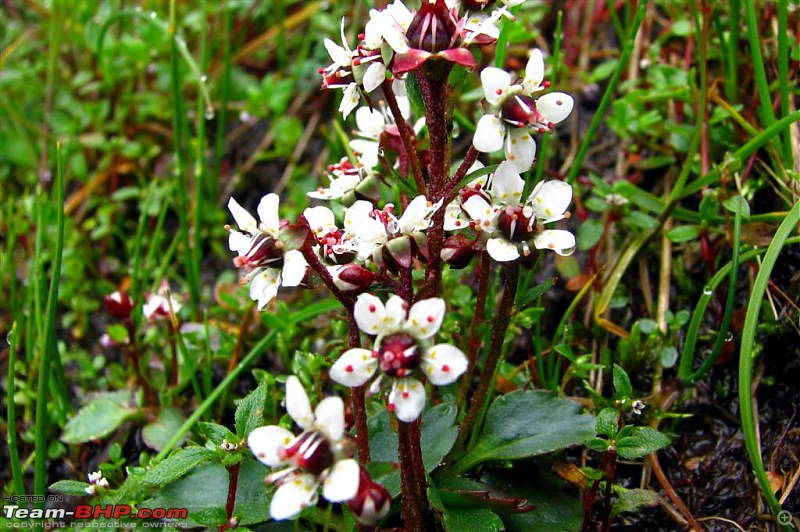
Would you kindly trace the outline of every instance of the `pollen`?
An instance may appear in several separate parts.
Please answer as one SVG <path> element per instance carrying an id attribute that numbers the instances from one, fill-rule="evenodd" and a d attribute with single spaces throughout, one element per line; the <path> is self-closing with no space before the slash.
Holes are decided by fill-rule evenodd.
<path id="1" fill-rule="evenodd" d="M 227 224 L 223 226 L 226 231 L 231 231 L 231 226 Z"/>
<path id="2" fill-rule="evenodd" d="M 423 327 L 420 329 L 423 334 L 427 334 L 428 333 L 428 329 L 424 327 Z"/>

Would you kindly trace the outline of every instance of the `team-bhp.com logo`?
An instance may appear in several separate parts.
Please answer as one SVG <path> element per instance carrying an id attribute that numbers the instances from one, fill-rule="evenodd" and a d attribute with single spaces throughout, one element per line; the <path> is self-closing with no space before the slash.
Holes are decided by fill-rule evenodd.
<path id="1" fill-rule="evenodd" d="M 80 504 L 73 510 L 66 510 L 61 508 L 41 509 L 33 509 L 23 508 L 17 505 L 4 505 L 3 512 L 5 517 L 11 519 L 64 519 L 68 518 L 79 519 L 95 519 L 99 518 L 114 519 L 186 519 L 188 515 L 188 510 L 184 508 L 144 508 L 136 509 L 128 505 L 108 505 L 104 506 L 98 505 Z"/>

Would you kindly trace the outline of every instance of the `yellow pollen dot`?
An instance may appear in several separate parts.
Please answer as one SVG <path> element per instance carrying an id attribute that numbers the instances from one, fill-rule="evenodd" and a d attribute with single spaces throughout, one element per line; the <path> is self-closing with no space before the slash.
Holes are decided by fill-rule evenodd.
<path id="1" fill-rule="evenodd" d="M 223 226 L 226 231 L 231 231 L 231 226 L 227 224 Z"/>
<path id="2" fill-rule="evenodd" d="M 552 213 L 551 209 L 547 208 L 549 209 L 545 209 L 545 213 L 548 215 L 551 215 Z"/>
<path id="3" fill-rule="evenodd" d="M 508 160 L 515 160 L 516 158 L 516 156 L 512 153 L 513 154 L 509 154 L 508 158 L 510 159 Z"/>
<path id="4" fill-rule="evenodd" d="M 431 350 L 429 354 L 429 358 L 433 359 L 436 358 L 436 352 L 435 350 Z"/>
<path id="5" fill-rule="evenodd" d="M 280 241 L 275 241 L 275 246 L 277 249 L 281 249 L 283 247 L 283 243 Z"/>
<path id="6" fill-rule="evenodd" d="M 411 323 L 412 321 L 412 325 L 417 326 L 419 324 L 418 321 L 418 320 L 412 318 Z"/>
<path id="7" fill-rule="evenodd" d="M 539 197 L 536 198 L 537 203 L 541 204 L 543 200 Z"/>
<path id="8" fill-rule="evenodd" d="M 427 334 L 428 330 L 427 328 L 423 327 L 422 326 L 421 331 L 423 334 Z"/>
<path id="9" fill-rule="evenodd" d="M 554 249 L 554 247 L 555 247 L 553 243 L 549 243 L 548 246 L 549 249 Z"/>
<path id="10" fill-rule="evenodd" d="M 517 142 L 517 140 L 516 139 L 512 139 L 511 142 L 511 144 L 516 144 Z"/>
<path id="11" fill-rule="evenodd" d="M 412 390 L 416 390 L 418 388 L 418 384 L 414 384 L 412 383 L 408 388 Z"/>

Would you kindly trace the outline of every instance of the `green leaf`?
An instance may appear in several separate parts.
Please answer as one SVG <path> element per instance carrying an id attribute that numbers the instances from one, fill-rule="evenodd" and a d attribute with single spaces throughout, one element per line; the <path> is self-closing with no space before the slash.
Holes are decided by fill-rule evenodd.
<path id="1" fill-rule="evenodd" d="M 230 443 L 238 443 L 240 439 L 228 429 L 221 425 L 210 422 L 199 422 L 198 425 L 200 432 L 216 445 L 220 445 L 223 441 L 227 441 Z"/>
<path id="2" fill-rule="evenodd" d="M 619 430 L 619 413 L 614 407 L 605 407 L 598 413 L 596 423 L 596 433 L 607 437 L 612 438 L 616 436 Z"/>
<path id="3" fill-rule="evenodd" d="M 225 511 L 230 473 L 219 462 L 207 462 L 199 465 L 186 476 L 160 490 L 155 497 L 144 502 L 140 506 L 146 508 L 187 508 L 190 518 L 179 522 L 191 525 L 218 526 L 226 521 Z M 269 505 L 272 489 L 267 487 L 264 480 L 267 471 L 265 466 L 248 457 L 242 462 L 238 480 L 234 513 L 239 519 L 239 525 L 247 525 L 266 521 L 269 517 Z"/>
<path id="4" fill-rule="evenodd" d="M 743 218 L 750 218 L 750 207 L 747 201 L 741 196 L 736 195 L 723 202 L 723 205 L 726 209 L 735 214 L 739 214 Z"/>
<path id="5" fill-rule="evenodd" d="M 612 520 L 616 518 L 619 513 L 626 512 L 637 512 L 643 508 L 655 506 L 659 503 L 660 497 L 656 492 L 645 489 L 627 489 L 615 484 L 611 487 L 617 496 L 617 499 L 612 506 L 611 515 Z"/>
<path id="6" fill-rule="evenodd" d="M 628 222 L 635 227 L 646 230 L 652 230 L 659 227 L 659 223 L 657 219 L 640 211 L 632 211 L 625 216 L 625 218 Z"/>
<path id="7" fill-rule="evenodd" d="M 267 394 L 266 384 L 263 381 L 258 387 L 241 400 L 237 406 L 234 417 L 237 436 L 244 442 L 251 431 L 263 424 L 263 415 Z"/>
<path id="8" fill-rule="evenodd" d="M 667 446 L 670 444 L 670 438 L 666 435 L 650 427 L 633 427 L 630 435 L 618 439 L 616 443 L 616 449 L 619 456 L 625 459 L 638 459 Z"/>
<path id="9" fill-rule="evenodd" d="M 142 429 L 142 437 L 145 443 L 150 447 L 158 451 L 162 450 L 173 436 L 180 428 L 184 424 L 185 418 L 180 410 L 172 406 L 165 406 L 159 413 L 156 421 L 148 424 Z M 183 439 L 175 444 L 178 446 L 182 444 Z"/>
<path id="10" fill-rule="evenodd" d="M 128 408 L 106 398 L 101 398 L 93 401 L 84 407 L 66 424 L 61 439 L 64 443 L 71 444 L 81 443 L 102 438 L 110 434 L 122 423 L 137 413 L 136 409 Z"/>
<path id="11" fill-rule="evenodd" d="M 106 328 L 106 332 L 112 340 L 118 344 L 122 344 L 128 341 L 128 331 L 126 327 L 120 324 L 109 324 Z"/>
<path id="12" fill-rule="evenodd" d="M 523 308 L 543 295 L 554 285 L 557 279 L 555 278 L 551 278 L 544 281 L 544 282 L 530 288 L 525 293 L 518 297 L 515 304 L 519 310 Z"/>
<path id="13" fill-rule="evenodd" d="M 603 222 L 595 218 L 589 218 L 579 226 L 577 234 L 578 249 L 584 251 L 593 248 L 601 239 L 605 231 Z"/>
<path id="14" fill-rule="evenodd" d="M 662 367 L 666 368 L 670 368 L 676 363 L 678 356 L 677 349 L 672 346 L 666 346 L 661 349 L 660 355 L 660 360 Z"/>
<path id="15" fill-rule="evenodd" d="M 694 240 L 700 235 L 700 226 L 696 225 L 683 225 L 675 227 L 666 233 L 667 238 L 674 243 L 679 243 Z"/>
<path id="16" fill-rule="evenodd" d="M 630 380 L 626 372 L 621 366 L 614 364 L 613 369 L 613 384 L 616 398 L 631 397 L 633 392 Z"/>
<path id="17" fill-rule="evenodd" d="M 607 451 L 609 447 L 609 443 L 607 439 L 592 437 L 594 438 L 589 438 L 583 443 L 590 449 L 599 452 L 603 452 Z"/>
<path id="18" fill-rule="evenodd" d="M 516 391 L 504 396 L 498 397 L 489 408 L 483 429 L 476 445 L 454 464 L 454 468 L 458 473 L 463 472 L 481 463 L 492 460 L 510 460 L 539 455 L 583 443 L 586 439 L 595 435 L 595 423 L 592 415 L 581 413 L 581 406 L 573 401 L 557 398 L 546 392 L 536 391 Z"/>
<path id="19" fill-rule="evenodd" d="M 90 487 L 89 483 L 72 480 L 60 480 L 50 485 L 49 490 L 56 493 L 72 496 L 88 496 L 86 489 Z"/>
<path id="20" fill-rule="evenodd" d="M 146 473 L 142 480 L 143 484 L 151 486 L 160 486 L 172 483 L 181 477 L 185 475 L 199 464 L 214 458 L 217 455 L 212 451 L 203 447 L 187 447 L 179 450 L 168 457 Z"/>
<path id="21" fill-rule="evenodd" d="M 449 508 L 444 514 L 444 522 L 446 530 L 479 530 L 483 532 L 491 532 L 504 530 L 504 525 L 499 516 L 487 508 L 457 508 Z"/>

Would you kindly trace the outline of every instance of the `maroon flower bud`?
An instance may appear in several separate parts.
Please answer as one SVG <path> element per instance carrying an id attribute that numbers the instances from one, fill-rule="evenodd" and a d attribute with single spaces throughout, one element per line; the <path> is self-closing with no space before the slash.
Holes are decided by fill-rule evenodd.
<path id="1" fill-rule="evenodd" d="M 338 288 L 346 292 L 362 292 L 368 289 L 374 280 L 375 276 L 373 272 L 360 265 L 352 263 L 330 268 L 330 271 L 333 278 L 334 282 Z"/>
<path id="2" fill-rule="evenodd" d="M 507 99 L 503 105 L 501 114 L 503 119 L 507 122 L 518 127 L 529 126 L 538 127 L 541 134 L 548 130 L 553 131 L 554 125 L 550 122 L 537 111 L 535 101 L 529 97 L 524 95 L 516 95 Z"/>
<path id="3" fill-rule="evenodd" d="M 398 333 L 389 335 L 382 340 L 378 351 L 379 363 L 381 370 L 388 376 L 401 378 L 407 375 L 418 367 L 421 359 L 418 345 L 415 339 L 406 333 Z"/>
<path id="4" fill-rule="evenodd" d="M 290 464 L 314 475 L 318 475 L 335 463 L 335 458 L 329 440 L 322 433 L 315 431 L 305 431 L 297 437 L 288 445 L 284 449 L 279 449 L 278 454 L 283 460 L 288 459 Z"/>
<path id="5" fill-rule="evenodd" d="M 472 240 L 461 234 L 456 234 L 446 239 L 441 250 L 441 257 L 452 269 L 462 269 L 469 265 L 475 253 Z"/>
<path id="6" fill-rule="evenodd" d="M 534 235 L 534 216 L 531 207 L 513 206 L 508 206 L 498 215 L 498 227 L 507 240 L 519 242 L 528 242 Z"/>
<path id="7" fill-rule="evenodd" d="M 104 297 L 104 301 L 108 312 L 114 317 L 121 320 L 129 319 L 133 306 L 133 302 L 127 294 L 119 291 L 116 291 L 111 294 Z"/>
<path id="8" fill-rule="evenodd" d="M 283 268 L 283 246 L 281 242 L 265 234 L 258 234 L 252 238 L 250 248 L 246 254 L 234 258 L 233 262 L 236 267 L 252 270 L 261 267 L 278 268 Z"/>
<path id="9" fill-rule="evenodd" d="M 433 53 L 437 53 L 441 51 L 459 46 L 461 39 L 458 26 L 458 22 L 453 11 L 447 8 L 444 0 L 436 0 L 433 4 L 425 0 L 411 22 L 406 34 L 411 47 Z"/>
<path id="10" fill-rule="evenodd" d="M 365 468 L 360 467 L 359 485 L 358 490 L 355 496 L 347 502 L 350 509 L 359 523 L 366 526 L 373 526 L 388 513 L 391 505 L 391 497 L 388 491 L 381 485 L 372 480 Z"/>

